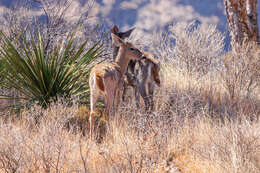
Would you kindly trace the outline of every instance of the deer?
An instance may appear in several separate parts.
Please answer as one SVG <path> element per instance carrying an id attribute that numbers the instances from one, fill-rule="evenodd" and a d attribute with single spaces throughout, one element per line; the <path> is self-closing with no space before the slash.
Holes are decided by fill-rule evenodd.
<path id="1" fill-rule="evenodd" d="M 137 108 L 140 108 L 140 96 L 141 96 L 145 104 L 145 109 L 147 112 L 151 112 L 154 108 L 153 96 L 154 92 L 154 82 L 159 88 L 160 86 L 160 79 L 159 75 L 160 67 L 160 62 L 156 59 L 152 53 L 142 51 L 146 58 L 139 61 L 130 60 L 128 64 L 127 70 L 125 74 L 123 86 L 123 91 L 122 98 L 124 102 L 126 93 L 128 87 L 132 87 L 134 89 L 135 97 L 136 104 Z M 119 32 L 119 28 L 115 25 L 114 25 L 111 32 L 116 35 L 120 38 L 124 40 L 124 39 L 129 37 L 135 28 L 133 28 L 125 32 Z M 112 42 L 113 54 L 113 58 L 115 59 L 117 55 L 118 51 L 118 47 L 114 44 Z"/>
<path id="2" fill-rule="evenodd" d="M 120 91 L 123 86 L 123 77 L 126 71 L 128 64 L 130 60 L 140 60 L 146 58 L 140 50 L 136 48 L 133 44 L 129 42 L 125 42 L 116 35 L 111 33 L 112 40 L 114 45 L 118 47 L 118 52 L 113 62 L 109 62 L 105 63 L 97 64 L 91 69 L 89 78 L 90 94 L 90 115 L 89 119 L 90 127 L 90 135 L 91 137 L 94 129 L 94 118 L 97 100 L 100 95 L 104 95 L 105 105 L 105 118 L 108 122 L 108 116 L 113 109 L 113 107 L 118 105 L 120 101 Z"/>

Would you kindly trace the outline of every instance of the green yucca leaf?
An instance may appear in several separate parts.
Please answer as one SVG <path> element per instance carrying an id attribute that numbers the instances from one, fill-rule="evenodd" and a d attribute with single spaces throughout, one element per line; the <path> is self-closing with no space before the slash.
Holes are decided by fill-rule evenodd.
<path id="1" fill-rule="evenodd" d="M 14 88 L 21 93 L 23 98 L 31 102 L 37 101 L 45 108 L 51 100 L 55 100 L 59 96 L 69 97 L 74 96 L 78 96 L 90 92 L 86 81 L 91 67 L 91 63 L 102 55 L 104 49 L 101 41 L 99 41 L 86 51 L 87 40 L 79 45 L 75 44 L 74 34 L 67 36 L 65 45 L 59 45 L 54 49 L 47 52 L 44 50 L 45 46 L 39 31 L 36 38 L 31 32 L 28 39 L 23 34 L 18 41 L 11 41 L 0 31 L 0 39 L 1 43 L 0 48 L 0 60 L 3 62 L 5 70 L 2 70 L 0 65 L 0 77 L 5 71 L 5 82 L 3 85 Z"/>

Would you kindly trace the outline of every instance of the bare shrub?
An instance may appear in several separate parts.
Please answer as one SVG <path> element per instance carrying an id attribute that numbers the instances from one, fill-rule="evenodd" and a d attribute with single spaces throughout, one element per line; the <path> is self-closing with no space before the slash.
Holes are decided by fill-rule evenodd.
<path id="1" fill-rule="evenodd" d="M 76 30 L 79 34 L 83 32 L 86 26 L 89 26 L 90 30 L 90 26 L 88 23 L 89 13 L 93 5 L 94 1 L 90 0 L 88 2 L 88 9 L 83 13 L 73 17 L 73 19 L 70 15 L 69 9 L 70 10 L 72 4 L 72 0 L 30 0 L 18 2 L 13 8 L 7 10 L 4 14 L 4 24 L 1 28 L 7 33 L 11 40 L 19 38 L 22 34 L 28 30 L 30 30 L 37 35 L 37 31 L 41 31 L 46 46 L 45 51 L 55 48 L 58 43 L 62 42 L 68 33 Z M 39 9 L 37 13 L 31 6 L 35 6 Z M 84 36 L 82 33 L 80 37 Z M 94 32 L 91 33 L 94 34 Z"/>
<path id="2" fill-rule="evenodd" d="M 195 22 L 185 24 L 187 23 L 178 23 L 173 25 L 169 28 L 171 32 L 170 37 L 172 37 L 176 44 L 174 48 L 174 56 L 179 66 L 187 71 L 189 74 L 196 73 L 202 75 L 206 74 L 215 66 L 220 54 L 222 54 L 224 45 L 224 38 L 223 34 L 216 29 L 216 26 L 212 25 L 200 24 L 196 26 Z"/>
<path id="3" fill-rule="evenodd" d="M 27 6 L 26 5 L 25 1 L 18 1 L 16 5 L 9 9 L 6 9 L 3 15 L 3 23 L 0 28 L 2 30 L 8 34 L 9 38 L 13 40 L 14 39 L 18 38 L 20 35 L 21 34 L 31 26 L 32 26 L 34 21 L 34 17 L 31 15 L 30 8 Z"/>
<path id="4" fill-rule="evenodd" d="M 164 107 L 166 111 L 170 107 L 174 107 L 178 115 L 187 114 L 193 116 L 202 110 L 215 117 L 225 117 L 228 113 L 231 118 L 240 115 L 243 111 L 243 115 L 252 116 L 259 115 L 259 80 L 258 76 L 259 68 L 259 57 L 256 53 L 253 55 L 253 48 L 244 48 L 243 51 L 252 50 L 252 55 L 246 55 L 248 63 L 240 63 L 242 68 L 236 67 L 234 69 L 232 64 L 239 63 L 239 59 L 236 63 L 237 58 L 233 58 L 233 63 L 225 63 L 235 70 L 232 75 L 231 71 L 228 72 L 222 63 L 223 59 L 223 47 L 224 45 L 223 36 L 215 27 L 201 24 L 197 26 L 193 23 L 187 24 L 181 23 L 170 26 L 169 31 L 155 33 L 151 41 L 150 48 L 161 59 L 161 71 L 162 87 L 157 93 L 157 97 L 160 107 Z M 243 72 L 240 74 L 246 76 L 241 78 L 243 82 L 237 81 L 234 90 L 240 92 L 234 100 L 230 99 L 229 92 L 232 91 L 232 81 L 236 81 L 238 75 L 234 75 L 239 71 Z M 251 76 L 252 80 L 247 79 L 246 75 Z M 243 97 L 249 95 L 254 97 L 247 97 Z M 245 65 L 250 63 L 251 61 L 251 65 Z M 239 85 L 246 85 L 240 87 Z"/>
<path id="5" fill-rule="evenodd" d="M 152 37 L 149 37 L 151 38 L 144 41 L 142 40 L 139 41 L 146 45 L 144 48 L 149 50 L 149 51 L 154 53 L 160 61 L 164 62 L 168 62 L 174 60 L 174 45 L 175 47 L 174 41 L 171 37 L 172 32 L 167 29 L 168 30 L 157 30 L 152 33 Z M 147 46 L 148 44 L 150 46 Z"/>
<path id="6" fill-rule="evenodd" d="M 260 90 L 260 53 L 259 49 L 257 45 L 251 44 L 245 44 L 247 45 L 243 45 L 240 49 L 239 52 L 230 52 L 225 55 L 223 60 L 224 68 L 222 74 L 224 83 L 223 84 L 227 90 L 232 101 L 240 97 L 245 97 L 254 96 L 251 94 L 256 93 L 254 94 L 259 94 L 259 92 L 253 92 L 257 89 Z"/>

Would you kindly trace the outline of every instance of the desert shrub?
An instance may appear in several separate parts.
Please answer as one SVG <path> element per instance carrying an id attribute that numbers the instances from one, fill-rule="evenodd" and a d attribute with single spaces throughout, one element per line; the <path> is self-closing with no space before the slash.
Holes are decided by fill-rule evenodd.
<path id="1" fill-rule="evenodd" d="M 88 49 L 86 49 L 87 40 L 80 45 L 76 45 L 76 41 L 73 34 L 70 35 L 66 38 L 67 42 L 63 44 L 60 44 L 50 52 L 45 52 L 45 42 L 42 40 L 40 32 L 36 38 L 31 34 L 28 38 L 24 37 L 16 42 L 9 39 L 1 32 L 1 38 L 0 57 L 4 60 L 7 72 L 5 77 L 7 81 L 3 84 L 7 87 L 15 88 L 17 90 L 22 94 L 22 98 L 28 101 L 38 102 L 41 105 L 45 107 L 49 104 L 51 100 L 56 100 L 58 96 L 68 97 L 76 96 L 88 92 L 88 86 L 87 80 L 91 65 L 92 62 L 102 55 L 103 47 L 101 42 L 97 42 Z M 18 45 L 22 48 L 21 49 L 17 47 Z"/>
<path id="2" fill-rule="evenodd" d="M 235 99 L 239 97 L 245 97 L 252 96 L 253 91 L 256 89 L 260 90 L 259 89 L 260 85 L 260 54 L 259 49 L 256 45 L 246 44 L 240 48 L 239 52 L 230 52 L 225 55 L 223 59 L 224 68 L 222 72 L 222 75 L 224 83 L 223 83 L 228 92 L 231 99 Z"/>
<path id="3" fill-rule="evenodd" d="M 171 33 L 172 32 L 167 29 L 168 30 L 163 30 L 157 29 L 159 30 L 154 30 L 151 36 L 145 39 L 137 37 L 133 34 L 131 34 L 130 38 L 132 43 L 133 42 L 139 46 L 140 48 L 148 51 L 153 53 L 160 61 L 164 62 L 168 62 L 169 60 L 173 60 L 174 56 L 174 44 L 175 46 L 173 39 L 170 37 Z"/>
<path id="4" fill-rule="evenodd" d="M 178 23 L 174 25 L 170 26 L 169 31 L 170 29 L 170 36 L 175 42 L 174 51 L 174 56 L 176 59 L 177 63 L 181 68 L 186 70 L 189 74 L 196 73 L 203 75 L 207 74 L 216 64 L 218 57 L 222 54 L 224 46 L 224 37 L 222 33 L 216 29 L 216 26 L 212 25 L 201 24 L 195 25 L 197 23 L 193 22 L 188 24 L 184 23 Z"/>
<path id="5" fill-rule="evenodd" d="M 26 171 L 33 172 L 64 172 L 64 168 L 68 165 L 71 159 L 66 156 L 78 147 L 79 139 L 77 135 L 70 135 L 72 134 L 63 127 L 68 117 L 72 116 L 78 109 L 74 106 L 67 107 L 67 104 L 59 102 L 51 105 L 51 109 L 43 109 L 39 106 L 36 105 L 29 110 L 24 110 L 19 121 L 16 120 L 16 124 L 10 121 L 0 122 L 1 133 L 0 134 L 0 150 L 1 154 L 0 159 L 1 172 L 22 172 Z M 35 117 L 39 118 L 39 123 L 35 123 Z M 36 129 L 41 129 L 41 133 Z M 74 167 L 73 169 L 82 169 Z"/>
<path id="6" fill-rule="evenodd" d="M 94 25 L 93 23 L 93 27 L 89 24 L 88 15 L 93 5 L 93 0 L 88 1 L 88 8 L 83 12 L 78 13 L 77 15 L 72 17 L 70 13 L 73 8 L 74 2 L 71 0 L 31 0 L 27 1 L 17 1 L 12 7 L 7 10 L 3 11 L 3 22 L 0 29 L 4 31 L 10 40 L 18 39 L 24 31 L 29 29 L 36 32 L 40 30 L 41 32 L 42 39 L 45 43 L 45 51 L 51 50 L 71 32 L 77 30 L 77 37 L 82 38 L 84 40 L 88 37 L 93 37 L 97 34 L 93 29 Z M 37 15 L 35 12 L 35 8 L 37 8 Z M 89 34 L 84 33 L 85 31 Z"/>
<path id="7" fill-rule="evenodd" d="M 146 40 L 145 44 L 150 46 L 142 46 L 146 49 L 154 53 L 162 62 L 171 63 L 175 69 L 176 68 L 182 72 L 199 76 L 204 76 L 213 70 L 218 69 L 221 60 L 220 57 L 224 52 L 224 34 L 217 30 L 216 26 L 212 25 L 204 24 L 199 24 L 194 21 L 189 23 L 184 22 L 180 23 L 174 23 L 169 25 L 167 29 L 159 30 L 155 31 L 150 39 Z M 143 43 L 145 41 L 141 40 L 139 42 Z"/>

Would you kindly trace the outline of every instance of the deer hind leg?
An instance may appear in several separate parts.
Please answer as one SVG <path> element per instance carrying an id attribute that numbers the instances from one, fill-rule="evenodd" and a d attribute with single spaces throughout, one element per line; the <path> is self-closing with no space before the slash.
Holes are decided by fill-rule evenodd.
<path id="1" fill-rule="evenodd" d="M 105 101 L 106 105 L 104 106 L 106 106 L 105 111 L 105 118 L 108 122 L 109 118 L 108 116 L 110 116 L 110 115 L 113 110 L 112 111 L 114 104 L 115 94 L 116 90 L 116 86 L 115 82 L 112 82 L 111 79 L 107 79 L 104 81 L 106 90 L 105 93 Z"/>
<path id="2" fill-rule="evenodd" d="M 92 136 L 94 130 L 95 118 L 94 120 L 95 115 L 96 103 L 98 99 L 99 95 L 100 94 L 96 91 L 98 90 L 92 89 L 91 88 L 90 99 L 90 110 L 91 108 L 90 113 L 89 121 L 90 127 L 90 136 Z"/>
<path id="3" fill-rule="evenodd" d="M 104 117 L 107 122 L 109 119 L 110 114 L 111 116 L 111 111 L 113 111 L 112 108 L 113 108 L 114 96 L 114 90 L 110 90 L 107 94 L 106 92 L 105 99 L 105 105 L 106 103 L 105 107 L 106 105 L 105 109 L 105 113 Z"/>

